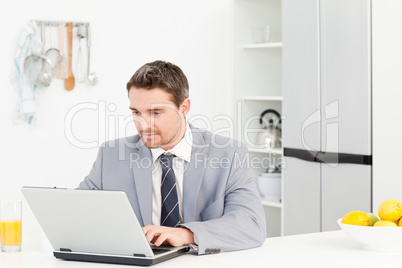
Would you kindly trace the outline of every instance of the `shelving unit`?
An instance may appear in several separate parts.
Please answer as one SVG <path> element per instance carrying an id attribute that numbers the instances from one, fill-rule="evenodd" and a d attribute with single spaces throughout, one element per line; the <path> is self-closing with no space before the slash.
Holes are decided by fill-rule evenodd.
<path id="1" fill-rule="evenodd" d="M 262 149 L 254 148 L 249 148 L 249 152 L 256 153 L 269 154 L 273 154 L 282 155 L 282 149 L 276 149 L 266 148 Z"/>
<path id="2" fill-rule="evenodd" d="M 282 96 L 247 96 L 245 97 L 240 98 L 245 101 L 282 101 Z"/>
<path id="3" fill-rule="evenodd" d="M 234 63 L 233 78 L 234 101 L 236 104 L 233 113 L 241 130 L 237 134 L 237 139 L 243 142 L 248 146 L 251 159 L 257 159 L 264 163 L 268 160 L 270 164 L 282 160 L 282 149 L 271 149 L 263 148 L 257 142 L 258 131 L 264 127 L 259 124 L 259 118 L 262 112 L 268 109 L 274 109 L 281 114 L 282 110 L 282 36 L 281 32 L 282 24 L 282 15 L 281 0 L 234 0 L 233 5 L 233 54 Z M 265 211 L 267 224 L 267 237 L 273 237 L 282 235 L 282 203 L 261 199 Z M 261 28 L 267 25 L 271 28 L 269 42 L 261 43 L 253 43 L 253 29 Z M 261 165 L 252 169 L 255 177 L 268 171 L 266 166 Z"/>
<path id="4" fill-rule="evenodd" d="M 278 202 L 271 201 L 263 199 L 261 199 L 262 204 L 265 206 L 267 206 L 277 208 L 282 208 L 282 203 Z"/>
<path id="5" fill-rule="evenodd" d="M 282 48 L 282 43 L 280 42 L 273 42 L 271 43 L 262 43 L 252 44 L 244 45 L 243 48 L 246 49 L 255 49 L 272 48 Z"/>

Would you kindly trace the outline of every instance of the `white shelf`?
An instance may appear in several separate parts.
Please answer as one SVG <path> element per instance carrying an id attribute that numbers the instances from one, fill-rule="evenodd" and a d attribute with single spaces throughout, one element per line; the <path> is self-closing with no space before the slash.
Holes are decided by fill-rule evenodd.
<path id="1" fill-rule="evenodd" d="M 282 151 L 281 147 L 280 149 L 273 149 L 265 148 L 263 149 L 249 148 L 249 152 L 258 153 L 263 153 L 268 154 L 272 153 L 275 154 L 282 155 Z"/>
<path id="2" fill-rule="evenodd" d="M 255 49 L 272 48 L 282 48 L 282 42 L 272 42 L 270 43 L 259 43 L 244 45 L 243 48 L 246 49 Z"/>
<path id="3" fill-rule="evenodd" d="M 278 208 L 282 208 L 282 203 L 273 201 L 265 200 L 262 198 L 261 201 L 264 207 L 265 206 L 266 206 Z"/>
<path id="4" fill-rule="evenodd" d="M 246 96 L 242 97 L 242 100 L 247 101 L 282 101 L 283 99 L 283 97 L 281 96 Z"/>

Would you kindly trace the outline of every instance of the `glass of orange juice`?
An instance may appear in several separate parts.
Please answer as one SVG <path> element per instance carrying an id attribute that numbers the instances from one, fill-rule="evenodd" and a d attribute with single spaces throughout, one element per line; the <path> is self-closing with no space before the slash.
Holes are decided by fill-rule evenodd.
<path id="1" fill-rule="evenodd" d="M 0 233 L 1 251 L 6 252 L 17 252 L 21 251 L 22 235 L 22 201 L 0 201 Z"/>

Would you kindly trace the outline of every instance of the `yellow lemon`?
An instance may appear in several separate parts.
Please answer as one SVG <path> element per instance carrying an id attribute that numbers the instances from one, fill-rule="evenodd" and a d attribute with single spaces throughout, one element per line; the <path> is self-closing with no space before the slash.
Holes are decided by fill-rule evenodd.
<path id="1" fill-rule="evenodd" d="M 398 225 L 400 227 L 402 227 L 402 220 L 399 220 Z"/>
<path id="2" fill-rule="evenodd" d="M 341 223 L 346 224 L 364 226 L 368 226 L 369 222 L 370 222 L 370 218 L 365 212 L 359 211 L 352 211 L 354 212 L 350 212 L 343 217 Z"/>
<path id="3" fill-rule="evenodd" d="M 377 221 L 374 225 L 374 227 L 397 227 L 397 224 L 395 222 L 387 220 L 379 220 L 381 221 Z"/>
<path id="4" fill-rule="evenodd" d="M 378 210 L 378 215 L 381 220 L 386 220 L 395 222 L 399 220 L 402 216 L 402 206 L 401 202 L 396 199 L 388 199 L 381 203 Z"/>

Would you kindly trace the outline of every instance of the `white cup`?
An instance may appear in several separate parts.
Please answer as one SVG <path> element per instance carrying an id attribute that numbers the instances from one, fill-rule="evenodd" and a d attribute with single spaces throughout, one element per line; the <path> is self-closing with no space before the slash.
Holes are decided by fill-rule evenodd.
<path id="1" fill-rule="evenodd" d="M 281 198 L 281 173 L 261 173 L 257 178 L 257 184 L 260 195 L 263 198 L 271 201 L 280 202 Z"/>

